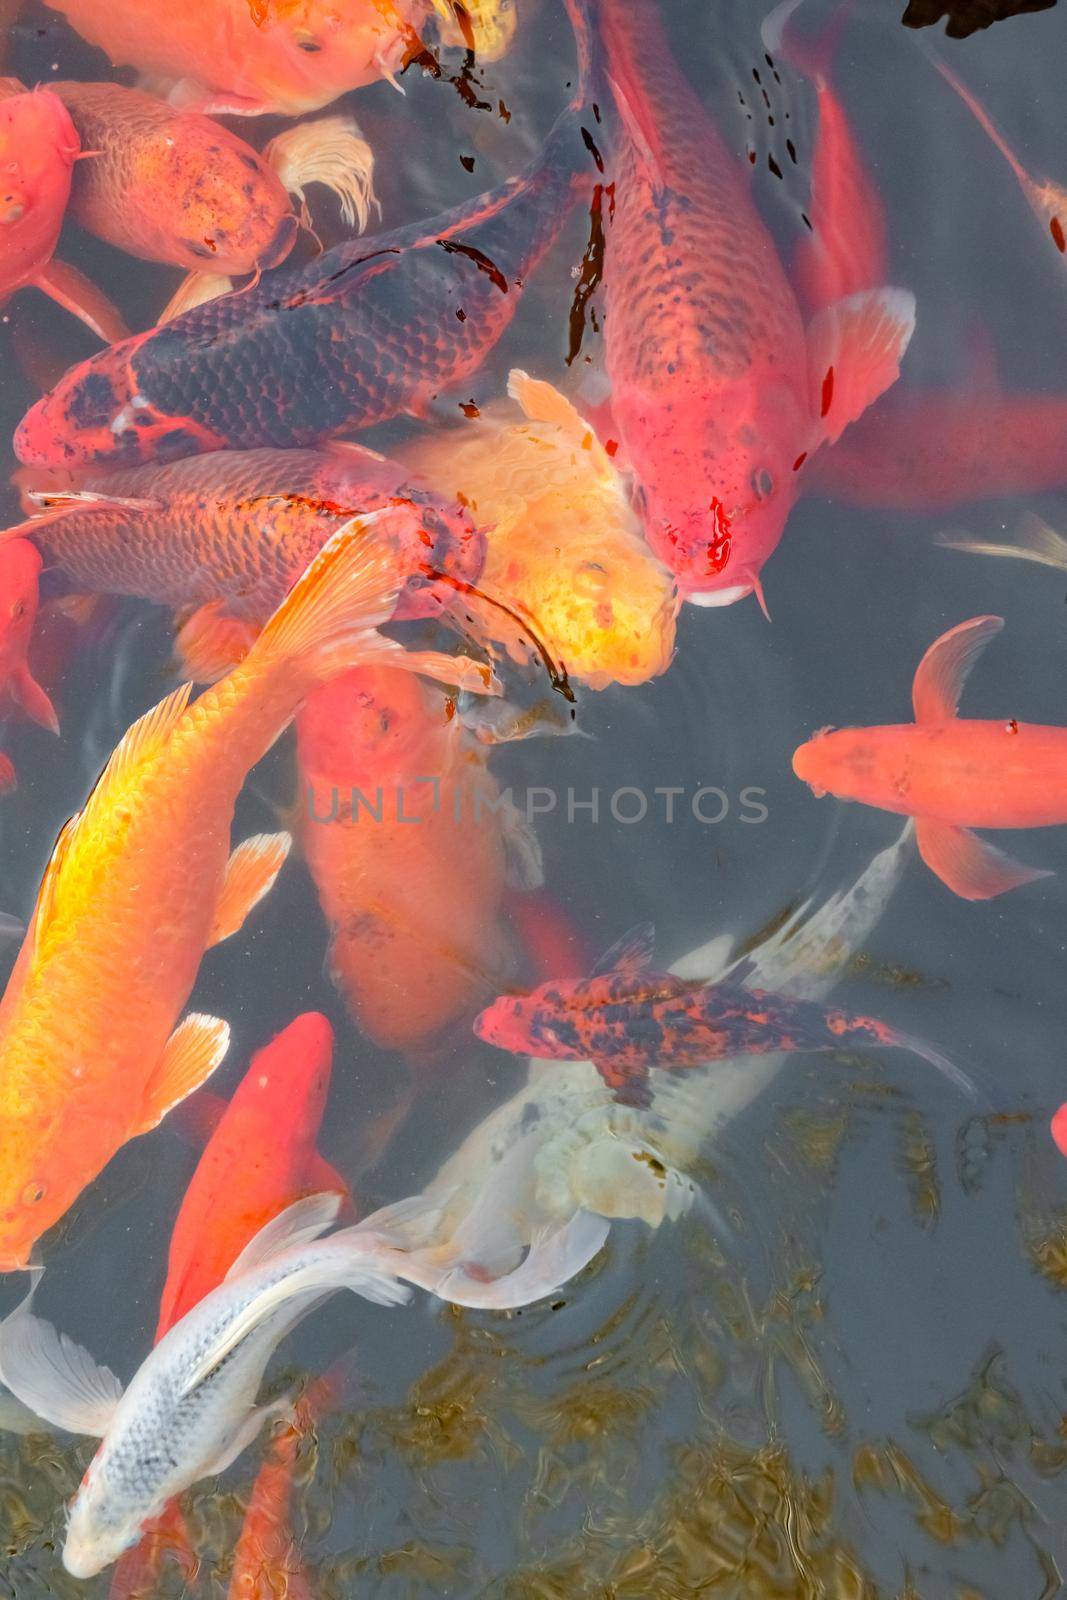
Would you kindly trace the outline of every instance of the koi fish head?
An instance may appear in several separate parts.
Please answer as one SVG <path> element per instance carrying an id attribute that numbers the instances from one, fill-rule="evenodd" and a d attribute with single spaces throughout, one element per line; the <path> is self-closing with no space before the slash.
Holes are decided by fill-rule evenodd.
<path id="1" fill-rule="evenodd" d="M 388 76 L 403 63 L 406 32 L 412 44 L 418 41 L 405 16 L 410 8 L 401 0 L 397 4 L 367 7 L 342 4 L 335 0 L 271 0 L 258 27 L 260 45 L 253 70 L 257 97 L 273 111 L 293 117 L 320 108 L 345 93 L 381 75 Z"/>
<path id="2" fill-rule="evenodd" d="M 766 451 L 766 458 L 729 483 L 721 474 L 711 478 L 718 492 L 707 492 L 707 477 L 701 490 L 700 477 L 683 473 L 674 481 L 638 490 L 637 505 L 650 547 L 673 573 L 682 599 L 701 606 L 728 606 L 754 593 L 763 607 L 760 569 L 779 542 L 796 495 L 795 474 L 774 460 L 775 451 Z"/>
<path id="3" fill-rule="evenodd" d="M 510 1053 L 556 1060 L 581 1060 L 585 1053 L 574 1025 L 566 1016 L 564 985 L 554 984 L 549 988 L 542 988 L 527 996 L 504 995 L 500 997 L 478 1015 L 473 1024 L 474 1035 Z"/>
<path id="4" fill-rule="evenodd" d="M 50 259 L 57 241 L 69 195 L 73 165 L 80 149 L 80 140 L 66 108 L 56 95 L 44 90 L 10 95 L 0 100 L 0 297 L 28 282 Z"/>
<path id="5" fill-rule="evenodd" d="M 155 196 L 155 217 L 146 219 L 146 236 L 140 241 L 146 255 L 194 271 L 231 277 L 280 264 L 291 251 L 300 229 L 284 184 L 266 160 L 246 143 L 209 120 L 176 114 L 167 137 L 148 142 L 138 154 L 144 191 Z"/>
<path id="6" fill-rule="evenodd" d="M 809 785 L 816 797 L 821 798 L 830 793 L 848 799 L 855 795 L 857 777 L 865 772 L 870 772 L 875 765 L 876 755 L 872 745 L 864 737 L 864 730 L 850 729 L 838 731 L 824 727 L 796 750 L 793 757 L 793 769 L 796 776 Z"/>
<path id="7" fill-rule="evenodd" d="M 141 1537 L 146 1520 L 137 1510 L 130 1510 L 120 1485 L 112 1482 L 106 1453 L 103 1447 L 92 1460 L 70 1507 L 66 1539 L 62 1554 L 63 1566 L 73 1577 L 82 1580 L 91 1578 L 115 1561 Z"/>
<path id="8" fill-rule="evenodd" d="M 163 461 L 222 447 L 224 441 L 188 418 L 166 415 L 141 392 L 135 368 L 135 357 L 140 347 L 155 331 L 150 331 L 116 343 L 73 368 L 27 412 L 15 432 L 14 447 L 20 461 L 33 466 L 68 468 L 99 462 L 120 466 L 148 459 Z"/>

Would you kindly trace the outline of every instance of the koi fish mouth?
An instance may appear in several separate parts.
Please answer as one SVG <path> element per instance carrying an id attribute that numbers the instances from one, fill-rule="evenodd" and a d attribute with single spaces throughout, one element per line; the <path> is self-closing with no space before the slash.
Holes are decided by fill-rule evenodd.
<path id="1" fill-rule="evenodd" d="M 735 604 L 753 593 L 753 585 L 749 583 L 707 591 L 697 591 L 685 594 L 684 598 L 687 602 L 704 608 L 723 607 Z"/>

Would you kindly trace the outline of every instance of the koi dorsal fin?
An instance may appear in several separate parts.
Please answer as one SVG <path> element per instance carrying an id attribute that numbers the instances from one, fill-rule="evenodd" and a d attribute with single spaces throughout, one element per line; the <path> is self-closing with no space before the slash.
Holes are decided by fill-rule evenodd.
<path id="1" fill-rule="evenodd" d="M 596 963 L 591 976 L 602 976 L 608 973 L 621 970 L 639 971 L 650 966 L 655 946 L 655 926 L 650 920 L 637 925 L 608 948 Z"/>
<path id="2" fill-rule="evenodd" d="M 968 620 L 941 635 L 927 650 L 917 669 L 913 685 L 913 704 L 916 723 L 950 720 L 956 716 L 962 689 L 971 668 L 982 650 L 1004 628 L 1004 619 L 993 614 Z"/>

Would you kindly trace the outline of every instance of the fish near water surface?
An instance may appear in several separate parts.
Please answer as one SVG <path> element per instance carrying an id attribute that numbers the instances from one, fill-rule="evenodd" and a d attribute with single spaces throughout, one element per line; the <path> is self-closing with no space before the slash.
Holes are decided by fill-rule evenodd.
<path id="1" fill-rule="evenodd" d="M 377 525 L 379 539 L 392 538 L 397 569 L 406 579 L 394 616 L 398 619 L 439 615 L 482 573 L 486 543 L 466 510 L 434 494 L 397 464 L 370 451 L 341 446 L 329 450 L 219 452 L 171 463 L 79 477 L 75 489 L 30 489 L 28 497 L 39 513 L 0 539 L 28 536 L 73 592 L 131 594 L 174 609 L 179 623 L 178 651 L 188 675 L 209 682 L 244 654 L 252 639 L 326 540 L 353 515 L 384 512 Z"/>
<path id="2" fill-rule="evenodd" d="M 16 453 L 27 463 L 61 468 L 107 460 L 116 466 L 225 448 L 301 447 L 410 413 L 419 416 L 439 392 L 477 370 L 512 321 L 530 276 L 559 235 L 579 192 L 593 187 L 596 119 L 587 105 L 587 74 L 583 68 L 575 97 L 550 131 L 538 157 L 523 174 L 440 217 L 330 248 L 306 266 L 277 269 L 255 286 L 212 300 L 73 369 L 25 416 L 16 433 Z M 568 0 L 583 62 L 588 52 L 579 0 Z"/>
<path id="3" fill-rule="evenodd" d="M 288 834 L 254 836 L 231 853 L 230 828 L 237 795 L 250 768 L 267 752 L 311 690 L 361 660 L 399 657 L 413 671 L 421 661 L 375 631 L 393 612 L 399 587 L 390 552 L 365 524 L 354 520 L 339 530 L 313 561 L 239 666 L 192 704 L 185 684 L 135 723 L 121 741 L 81 813 L 64 827 L 42 882 L 32 920 L 0 1005 L 0 1272 L 26 1267 L 35 1242 L 66 1210 L 124 1142 L 149 1130 L 210 1075 L 226 1051 L 229 1029 L 221 1020 L 192 1013 L 176 1026 L 206 948 L 235 933 L 278 874 L 290 844 Z"/>
<path id="4" fill-rule="evenodd" d="M 38 612 L 40 575 L 42 566 L 41 555 L 33 544 L 20 538 L 0 545 L 0 694 L 6 693 L 31 719 L 55 733 L 59 731 L 58 718 L 49 696 L 33 676 L 28 661 L 28 652 Z"/>
<path id="5" fill-rule="evenodd" d="M 999 616 L 981 616 L 963 622 L 939 637 L 927 650 L 915 674 L 913 689 L 914 723 L 823 731 L 794 752 L 793 771 L 819 795 L 827 793 L 914 818 L 920 855 L 933 872 L 957 895 L 970 900 L 987 899 L 1051 874 L 1017 862 L 970 831 L 976 827 L 1025 828 L 1067 823 L 1067 729 L 1023 723 L 1014 718 L 985 721 L 960 719 L 957 706 L 964 682 L 978 655 L 1005 625 Z"/>
<path id="6" fill-rule="evenodd" d="M 0 79 L 0 304 L 23 287 L 34 286 L 82 319 L 98 337 L 105 340 L 121 338 L 127 332 L 121 318 L 104 295 L 74 269 L 53 259 L 70 195 L 75 164 L 82 152 L 78 133 L 62 100 L 48 89 L 26 91 L 16 79 Z"/>
<path id="7" fill-rule="evenodd" d="M 673 59 L 652 0 L 596 0 L 607 72 L 616 107 L 607 161 L 613 199 L 605 229 L 606 357 L 611 383 L 611 426 L 636 483 L 636 500 L 651 548 L 673 571 L 684 599 L 705 605 L 728 604 L 761 590 L 760 569 L 778 543 L 799 489 L 799 471 L 820 446 L 833 441 L 895 380 L 914 327 L 915 300 L 907 290 L 886 288 L 855 294 L 820 310 L 805 332 L 795 295 L 751 197 L 747 177 Z"/>
<path id="8" fill-rule="evenodd" d="M 680 1072 L 704 1066 L 708 1061 L 747 1055 L 896 1047 L 917 1053 L 969 1094 L 973 1087 L 962 1072 L 929 1046 L 874 1018 L 858 1016 L 785 995 L 745 988 L 739 981 L 701 982 L 650 969 L 654 931 L 646 924 L 609 949 L 590 977 L 544 983 L 528 995 L 502 995 L 475 1020 L 475 1035 L 512 1053 L 556 1060 L 590 1060 L 623 1104 L 649 1105 L 652 1071 Z"/>

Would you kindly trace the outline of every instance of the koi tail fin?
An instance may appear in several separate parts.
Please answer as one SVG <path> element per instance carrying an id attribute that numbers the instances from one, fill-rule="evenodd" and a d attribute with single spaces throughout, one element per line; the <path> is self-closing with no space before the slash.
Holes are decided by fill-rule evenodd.
<path id="1" fill-rule="evenodd" d="M 977 555 L 1020 559 L 1067 571 L 1067 540 L 1035 514 L 1025 513 L 1016 529 L 1001 542 L 989 542 L 973 539 L 958 531 L 945 531 L 935 535 L 935 543 L 943 547 Z"/>
<path id="2" fill-rule="evenodd" d="M 499 691 L 489 668 L 464 657 L 453 658 L 437 652 L 411 652 L 376 631 L 391 618 L 407 574 L 399 569 L 395 542 L 387 536 L 394 510 L 390 508 L 343 524 L 317 554 L 254 642 L 238 672 L 272 668 L 293 681 L 295 704 L 313 688 L 352 668 L 371 661 L 427 674 L 441 681 L 486 692 Z"/>
<path id="3" fill-rule="evenodd" d="M 347 116 L 332 116 L 294 126 L 271 140 L 262 153 L 290 194 L 300 202 L 306 213 L 305 189 L 316 182 L 329 189 L 339 200 L 343 219 L 349 228 L 365 232 L 373 208 L 382 213 L 373 187 L 374 155 L 354 119 Z"/>
<path id="4" fill-rule="evenodd" d="M 932 1066 L 971 1100 L 979 1100 L 979 1091 L 973 1080 L 959 1067 L 940 1052 L 918 1037 L 893 1028 L 885 1028 L 884 1033 L 885 1043 L 915 1054 Z"/>
<path id="5" fill-rule="evenodd" d="M 793 66 L 819 87 L 829 79 L 831 65 L 850 14 L 854 8 L 855 0 L 841 0 L 821 32 L 812 39 L 800 39 L 790 25 L 793 16 L 803 0 L 784 0 L 767 16 L 761 26 L 761 38 L 767 52 Z"/>

